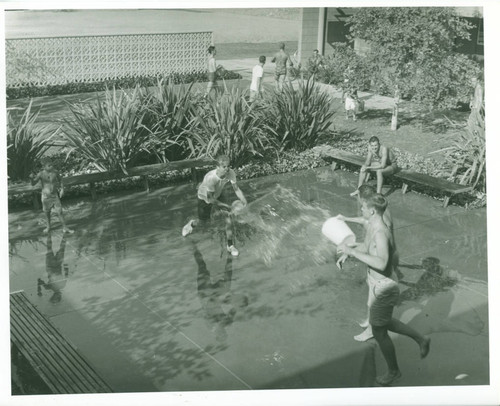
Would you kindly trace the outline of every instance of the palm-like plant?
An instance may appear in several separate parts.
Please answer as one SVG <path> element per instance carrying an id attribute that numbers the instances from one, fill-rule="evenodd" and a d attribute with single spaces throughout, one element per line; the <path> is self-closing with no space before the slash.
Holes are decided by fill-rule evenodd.
<path id="1" fill-rule="evenodd" d="M 198 156 L 215 156 L 221 153 L 228 155 L 233 166 L 238 167 L 246 163 L 253 156 L 263 156 L 268 149 L 272 147 L 265 129 L 265 124 L 261 119 L 261 114 L 257 113 L 263 106 L 257 103 L 248 103 L 243 92 L 237 88 L 232 88 L 229 93 L 213 100 L 209 98 L 206 103 L 199 105 L 194 116 L 189 132 L 191 139 L 190 143 L 193 155 Z"/>
<path id="2" fill-rule="evenodd" d="M 147 117 L 144 121 L 144 125 L 149 128 L 152 136 L 149 143 L 148 149 L 157 156 L 157 159 L 162 162 L 183 159 L 190 155 L 189 138 L 186 131 L 190 124 L 194 111 L 195 105 L 191 91 L 193 83 L 187 86 L 183 85 L 175 85 L 170 81 L 166 83 L 159 81 L 155 89 L 155 93 L 150 99 L 151 103 L 147 106 L 148 112 Z M 144 90 L 146 95 L 148 90 Z"/>
<path id="3" fill-rule="evenodd" d="M 459 133 L 458 139 L 454 141 L 452 146 L 439 150 L 446 152 L 446 159 L 452 168 L 451 178 L 461 184 L 470 185 L 481 192 L 485 192 L 486 188 L 486 156 L 485 133 L 484 110 L 484 102 L 480 109 L 473 109 L 470 116 L 465 129 Z M 458 124 L 449 120 L 454 126 Z"/>
<path id="4" fill-rule="evenodd" d="M 332 124 L 332 118 L 335 112 L 331 107 L 331 100 L 327 93 L 321 91 L 312 77 L 308 80 L 299 82 L 297 90 L 290 84 L 285 84 L 281 93 L 275 93 L 271 98 L 267 100 L 266 117 L 267 124 L 272 128 L 277 135 L 276 142 L 280 151 L 292 148 L 301 151 L 315 146 L 319 137 L 329 132 Z"/>
<path id="5" fill-rule="evenodd" d="M 127 175 L 127 168 L 133 166 L 140 153 L 147 150 L 150 135 L 150 131 L 143 123 L 147 110 L 146 106 L 149 102 L 150 96 L 141 94 L 138 86 L 130 92 L 113 90 L 106 90 L 103 99 L 98 95 L 94 104 L 70 104 L 69 108 L 73 115 L 72 119 L 66 119 L 63 136 L 71 152 L 80 155 L 99 171 L 119 170 Z"/>
<path id="6" fill-rule="evenodd" d="M 8 175 L 11 180 L 16 180 L 27 179 L 33 171 L 41 158 L 47 151 L 50 147 L 50 140 L 55 137 L 59 129 L 49 125 L 44 125 L 36 123 L 39 112 L 31 113 L 32 101 L 31 101 L 19 120 L 15 119 L 9 109 L 7 112 L 7 139 Z"/>

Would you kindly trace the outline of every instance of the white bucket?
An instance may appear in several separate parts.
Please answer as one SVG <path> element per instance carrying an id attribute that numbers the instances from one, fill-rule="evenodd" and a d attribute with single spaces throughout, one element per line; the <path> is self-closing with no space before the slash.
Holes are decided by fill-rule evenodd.
<path id="1" fill-rule="evenodd" d="M 331 241 L 338 246 L 344 243 L 354 243 L 356 240 L 354 233 L 346 223 L 336 217 L 332 217 L 325 221 L 322 227 L 322 233 Z"/>

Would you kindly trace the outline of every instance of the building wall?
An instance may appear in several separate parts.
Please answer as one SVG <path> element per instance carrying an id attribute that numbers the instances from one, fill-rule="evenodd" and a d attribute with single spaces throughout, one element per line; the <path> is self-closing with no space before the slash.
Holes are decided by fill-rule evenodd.
<path id="1" fill-rule="evenodd" d="M 302 8 L 302 26 L 298 50 L 299 50 L 300 60 L 302 64 L 306 63 L 308 59 L 312 54 L 313 50 L 318 48 L 319 17 L 320 13 L 320 8 Z"/>

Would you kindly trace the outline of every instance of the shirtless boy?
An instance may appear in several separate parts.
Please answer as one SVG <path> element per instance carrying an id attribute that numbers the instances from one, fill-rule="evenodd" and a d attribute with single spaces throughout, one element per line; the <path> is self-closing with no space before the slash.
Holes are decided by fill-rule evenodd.
<path id="1" fill-rule="evenodd" d="M 384 176 L 392 175 L 398 170 L 393 152 L 388 147 L 381 145 L 378 137 L 374 136 L 369 139 L 369 144 L 368 153 L 364 164 L 360 170 L 358 183 L 358 187 L 355 191 L 351 193 L 351 196 L 355 196 L 359 193 L 358 189 L 364 182 L 368 180 L 370 172 L 376 172 L 377 180 L 377 193 L 381 193 L 382 189 Z"/>
<path id="2" fill-rule="evenodd" d="M 398 302 L 399 294 L 398 285 L 393 276 L 393 263 L 392 258 L 395 252 L 393 236 L 383 219 L 383 214 L 387 206 L 387 200 L 380 194 L 375 194 L 362 202 L 362 215 L 367 221 L 367 225 L 364 242 L 355 246 L 341 245 L 338 251 L 354 257 L 368 266 L 368 279 L 373 293 L 374 299 L 370 309 L 369 322 L 372 327 L 374 337 L 380 348 L 388 367 L 388 372 L 384 375 L 376 378 L 377 383 L 386 387 L 401 377 L 401 373 L 398 364 L 394 345 L 388 333 L 390 331 L 410 337 L 419 345 L 421 358 L 427 357 L 430 349 L 430 338 L 422 335 L 402 322 L 392 317 L 393 309 Z"/>
<path id="3" fill-rule="evenodd" d="M 42 189 L 41 194 L 42 207 L 47 219 L 47 226 L 43 231 L 46 233 L 51 231 L 51 209 L 54 208 L 60 219 L 64 233 L 73 233 L 73 231 L 67 228 L 62 211 L 62 206 L 60 200 L 64 193 L 64 188 L 59 174 L 55 169 L 50 158 L 45 156 L 42 160 L 43 170 L 35 176 L 30 178 L 33 186 L 40 181 Z"/>
<path id="4" fill-rule="evenodd" d="M 227 251 L 233 256 L 238 256 L 239 252 L 234 245 L 232 227 L 232 221 L 230 213 L 232 209 L 230 205 L 219 200 L 223 189 L 226 183 L 230 182 L 236 195 L 243 204 L 247 204 L 246 198 L 240 188 L 238 187 L 234 170 L 229 167 L 230 162 L 228 156 L 221 155 L 216 158 L 217 164 L 216 169 L 209 171 L 205 176 L 197 191 L 198 211 L 198 219 L 192 219 L 182 228 L 182 234 L 184 237 L 193 232 L 193 228 L 197 227 L 200 222 L 205 222 L 211 219 L 211 212 L 213 208 L 224 210 L 228 212 L 225 217 L 226 227 Z"/>
<path id="5" fill-rule="evenodd" d="M 391 214 L 388 208 L 385 208 L 383 215 L 383 221 L 390 231 L 394 245 L 394 252 L 392 258 L 393 271 L 394 271 L 398 279 L 402 279 L 403 275 L 398 266 L 399 264 L 399 254 L 396 247 L 394 236 L 394 228 Z M 369 323 L 369 311 L 374 299 L 372 289 L 370 289 L 370 281 L 367 274 L 367 283 L 369 286 L 367 306 L 368 310 L 367 319 L 358 324 L 365 329 L 361 334 L 354 336 L 355 341 L 366 341 L 373 337 L 372 329 Z M 358 201 L 361 207 L 363 201 L 376 194 L 375 188 L 367 183 L 359 187 Z M 346 217 L 340 214 L 336 217 L 342 221 L 362 224 L 366 229 L 368 226 L 368 220 L 363 217 Z M 343 254 L 337 262 L 337 266 L 341 268 L 343 262 L 347 259 L 347 255 Z"/>

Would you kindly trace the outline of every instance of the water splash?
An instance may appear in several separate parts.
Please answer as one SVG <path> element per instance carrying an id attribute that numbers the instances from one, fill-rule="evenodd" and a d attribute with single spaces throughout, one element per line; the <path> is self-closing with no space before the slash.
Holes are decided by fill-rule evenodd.
<path id="1" fill-rule="evenodd" d="M 321 234 L 321 226 L 327 218 L 331 217 L 331 213 L 317 206 L 304 203 L 289 189 L 277 185 L 271 192 L 249 203 L 245 212 L 236 217 L 236 236 L 239 241 L 258 258 L 262 259 L 268 267 L 278 258 L 288 258 L 292 256 L 297 257 L 295 263 L 297 267 L 305 261 L 312 261 L 318 264 L 325 263 L 333 254 L 332 244 Z"/>

